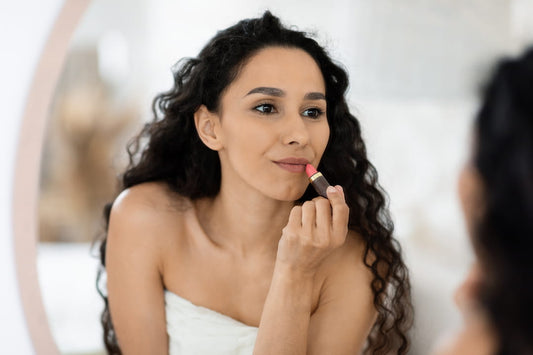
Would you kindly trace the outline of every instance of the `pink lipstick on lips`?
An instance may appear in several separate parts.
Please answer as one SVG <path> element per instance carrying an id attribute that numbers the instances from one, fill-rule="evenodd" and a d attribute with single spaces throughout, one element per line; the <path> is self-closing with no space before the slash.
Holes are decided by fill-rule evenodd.
<path id="1" fill-rule="evenodd" d="M 327 194 L 326 190 L 330 185 L 322 174 L 315 169 L 311 164 L 307 164 L 305 168 L 305 170 L 309 178 L 309 180 L 312 185 L 320 196 L 327 198 Z"/>

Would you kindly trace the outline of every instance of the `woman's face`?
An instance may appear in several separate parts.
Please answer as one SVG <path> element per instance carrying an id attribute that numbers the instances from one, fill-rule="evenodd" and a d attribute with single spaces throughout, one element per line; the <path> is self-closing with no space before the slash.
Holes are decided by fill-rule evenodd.
<path id="1" fill-rule="evenodd" d="M 253 189 L 273 199 L 289 201 L 298 199 L 304 192 L 308 184 L 305 168 L 306 163 L 318 165 L 329 139 L 329 127 L 326 115 L 325 83 L 321 72 L 314 59 L 303 50 L 291 48 L 269 47 L 261 50 L 248 60 L 238 76 L 228 87 L 221 97 L 221 107 L 218 114 L 217 133 L 221 143 L 219 151 L 222 169 L 222 189 L 229 184 L 243 192 Z"/>
<path id="2" fill-rule="evenodd" d="M 464 217 L 468 233 L 471 238 L 474 234 L 474 227 L 481 217 L 482 209 L 482 181 L 475 167 L 471 163 L 467 163 L 461 172 L 458 181 L 458 192 Z"/>

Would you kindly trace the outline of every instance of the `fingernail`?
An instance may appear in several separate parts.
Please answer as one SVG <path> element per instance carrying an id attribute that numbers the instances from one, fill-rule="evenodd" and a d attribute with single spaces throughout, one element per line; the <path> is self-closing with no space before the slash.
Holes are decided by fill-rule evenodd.
<path id="1" fill-rule="evenodd" d="M 337 193 L 338 191 L 335 187 L 331 186 L 328 186 L 327 191 L 329 193 Z"/>
<path id="2" fill-rule="evenodd" d="M 343 188 L 339 185 L 336 185 L 335 187 L 339 192 L 343 192 Z"/>

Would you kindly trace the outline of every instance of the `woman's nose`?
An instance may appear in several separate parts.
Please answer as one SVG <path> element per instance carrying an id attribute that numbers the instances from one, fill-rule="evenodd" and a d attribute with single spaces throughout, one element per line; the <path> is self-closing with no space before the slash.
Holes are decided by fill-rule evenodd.
<path id="1" fill-rule="evenodd" d="M 284 121 L 282 129 L 282 140 L 283 144 L 294 145 L 299 145 L 304 146 L 308 144 L 309 140 L 309 135 L 308 128 L 305 123 L 303 118 L 298 114 L 290 114 Z"/>

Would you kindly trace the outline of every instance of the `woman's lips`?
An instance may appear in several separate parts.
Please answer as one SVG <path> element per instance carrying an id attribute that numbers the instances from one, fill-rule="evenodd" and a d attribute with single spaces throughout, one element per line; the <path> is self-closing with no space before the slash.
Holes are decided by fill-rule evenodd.
<path id="1" fill-rule="evenodd" d="M 287 163 L 275 162 L 279 167 L 288 171 L 296 173 L 300 173 L 305 171 L 305 164 L 291 164 Z"/>
<path id="2" fill-rule="evenodd" d="M 286 159 L 280 160 L 273 162 L 276 164 L 281 168 L 290 172 L 296 173 L 300 173 L 305 172 L 305 168 L 308 163 L 308 160 L 304 159 L 296 158 L 290 158 Z"/>

